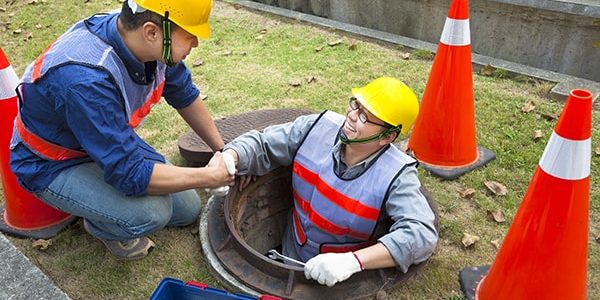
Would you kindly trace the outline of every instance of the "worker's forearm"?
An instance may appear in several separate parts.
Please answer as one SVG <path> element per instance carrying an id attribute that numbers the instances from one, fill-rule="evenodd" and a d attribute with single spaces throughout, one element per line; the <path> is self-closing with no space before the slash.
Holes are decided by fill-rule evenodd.
<path id="1" fill-rule="evenodd" d="M 187 107 L 178 110 L 179 113 L 202 140 L 214 151 L 216 151 L 223 148 L 224 144 L 223 140 L 213 120 L 211 115 L 203 101 L 199 98 Z"/>
<path id="2" fill-rule="evenodd" d="M 390 253 L 384 245 L 380 243 L 374 245 L 354 252 L 362 264 L 364 269 L 375 269 L 391 267 L 395 266 L 395 263 Z"/>
<path id="3" fill-rule="evenodd" d="M 151 195 L 162 195 L 191 189 L 209 187 L 217 187 L 218 181 L 214 168 L 209 167 L 197 168 L 180 167 L 166 164 L 156 163 L 154 166 L 153 170 L 147 190 L 147 193 Z"/>

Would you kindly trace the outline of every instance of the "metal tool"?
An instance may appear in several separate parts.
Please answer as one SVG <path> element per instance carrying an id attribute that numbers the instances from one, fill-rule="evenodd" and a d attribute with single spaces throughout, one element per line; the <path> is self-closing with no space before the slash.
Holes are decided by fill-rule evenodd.
<path id="1" fill-rule="evenodd" d="M 284 263 L 289 264 L 293 264 L 298 265 L 304 267 L 305 263 L 281 254 L 276 250 L 272 249 L 267 252 L 267 257 L 274 260 L 281 259 Z"/>

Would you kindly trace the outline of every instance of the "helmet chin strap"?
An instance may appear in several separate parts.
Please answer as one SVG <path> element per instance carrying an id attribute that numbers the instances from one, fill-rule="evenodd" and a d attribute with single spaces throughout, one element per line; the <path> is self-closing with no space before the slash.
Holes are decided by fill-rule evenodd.
<path id="1" fill-rule="evenodd" d="M 162 57 L 166 64 L 170 67 L 174 65 L 175 64 L 172 57 L 172 51 L 171 43 L 172 45 L 171 34 L 171 23 L 168 18 L 169 17 L 169 13 L 170 12 L 166 11 L 165 16 L 162 23 L 163 35 L 163 48 Z"/>
<path id="2" fill-rule="evenodd" d="M 340 128 L 339 136 L 340 142 L 343 144 L 348 144 L 367 143 L 378 140 L 380 140 L 393 133 L 401 131 L 401 127 L 392 127 L 380 133 L 372 135 L 368 137 L 356 139 L 349 139 L 344 132 Z"/>

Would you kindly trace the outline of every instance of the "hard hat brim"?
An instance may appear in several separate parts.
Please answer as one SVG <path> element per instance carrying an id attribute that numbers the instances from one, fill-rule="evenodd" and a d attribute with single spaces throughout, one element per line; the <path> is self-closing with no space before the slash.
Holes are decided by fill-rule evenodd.
<path id="1" fill-rule="evenodd" d="M 194 26 L 176 24 L 180 27 L 189 33 L 197 37 L 206 40 L 210 38 L 211 32 L 210 26 L 208 22 L 202 24 Z"/>

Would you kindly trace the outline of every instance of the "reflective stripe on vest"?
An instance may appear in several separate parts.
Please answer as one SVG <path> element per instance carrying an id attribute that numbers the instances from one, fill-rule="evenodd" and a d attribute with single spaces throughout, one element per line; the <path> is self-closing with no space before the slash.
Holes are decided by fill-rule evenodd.
<path id="1" fill-rule="evenodd" d="M 26 68 L 22 80 L 23 84 L 33 84 L 54 67 L 70 63 L 97 67 L 107 70 L 116 83 L 124 102 L 125 112 L 128 117 L 128 124 L 133 128 L 138 127 L 146 116 L 150 113 L 151 107 L 160 101 L 165 83 L 166 64 L 157 61 L 157 66 L 154 81 L 146 85 L 138 84 L 131 79 L 126 67 L 113 48 L 87 29 L 84 20 L 74 25 L 49 46 L 44 51 L 35 61 Z M 79 154 L 75 155 L 78 151 L 65 148 L 43 139 L 31 132 L 24 126 L 22 126 L 23 132 L 28 131 L 21 138 L 30 148 L 48 159 L 55 155 L 45 156 L 44 153 L 61 153 L 61 159 L 78 158 Z M 49 150 L 39 151 L 32 148 L 49 148 Z M 32 136 L 36 135 L 37 139 L 31 140 Z M 25 95 L 23 101 L 27 101 Z"/>
<path id="2" fill-rule="evenodd" d="M 293 167 L 292 179 L 294 202 L 294 233 L 297 241 L 296 249 L 301 258 L 306 261 L 321 251 L 352 249 L 361 244 L 371 240 L 384 203 L 387 190 L 399 172 L 407 164 L 415 161 L 392 145 L 378 156 L 371 166 L 363 174 L 352 180 L 344 180 L 337 177 L 334 172 L 334 161 L 332 154 L 339 130 L 345 120 L 344 116 L 331 112 L 325 112 L 316 122 L 296 154 Z"/>
<path id="3" fill-rule="evenodd" d="M 75 158 L 82 158 L 88 156 L 85 152 L 69 149 L 47 141 L 34 134 L 24 126 L 19 115 L 15 119 L 15 127 L 17 132 L 21 138 L 29 147 L 32 150 L 37 154 L 47 159 L 60 161 Z"/>

